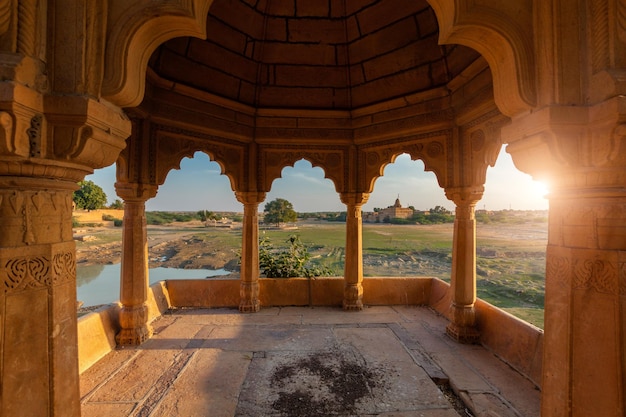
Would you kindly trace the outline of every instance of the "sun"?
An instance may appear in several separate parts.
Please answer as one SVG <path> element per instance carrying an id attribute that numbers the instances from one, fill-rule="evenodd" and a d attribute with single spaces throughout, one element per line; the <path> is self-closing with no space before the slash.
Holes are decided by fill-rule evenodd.
<path id="1" fill-rule="evenodd" d="M 546 182 L 542 181 L 533 180 L 532 183 L 532 190 L 533 194 L 546 198 L 550 191 L 548 184 Z"/>

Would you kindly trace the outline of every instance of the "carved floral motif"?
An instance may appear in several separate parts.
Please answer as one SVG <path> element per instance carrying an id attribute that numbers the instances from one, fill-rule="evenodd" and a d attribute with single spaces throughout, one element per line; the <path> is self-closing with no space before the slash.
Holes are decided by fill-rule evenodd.
<path id="1" fill-rule="evenodd" d="M 4 281 L 5 293 L 12 291 L 17 291 L 29 288 L 43 287 L 50 286 L 51 282 L 50 267 L 50 260 L 45 257 L 36 257 L 32 258 L 16 258 L 8 260 L 5 265 L 6 273 Z"/>
<path id="2" fill-rule="evenodd" d="M 570 259 L 563 256 L 559 256 L 551 255 L 547 257 L 546 266 L 546 279 L 550 279 L 555 281 L 562 288 L 566 288 L 568 284 L 570 271 Z"/>
<path id="3" fill-rule="evenodd" d="M 617 273 L 617 268 L 613 263 L 599 259 L 576 259 L 574 262 L 573 289 L 582 290 L 588 290 L 592 289 L 600 293 L 613 294 L 617 294 L 618 290 Z"/>

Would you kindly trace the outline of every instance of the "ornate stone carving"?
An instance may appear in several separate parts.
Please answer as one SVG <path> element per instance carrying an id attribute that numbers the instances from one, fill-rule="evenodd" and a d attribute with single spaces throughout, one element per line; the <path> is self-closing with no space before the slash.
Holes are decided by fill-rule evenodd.
<path id="1" fill-rule="evenodd" d="M 27 133 L 29 140 L 29 145 L 30 151 L 29 153 L 31 157 L 41 157 L 41 137 L 42 121 L 43 117 L 39 114 L 32 117 L 30 127 L 27 131 Z"/>
<path id="2" fill-rule="evenodd" d="M 618 294 L 619 289 L 617 277 L 618 277 L 616 265 L 605 260 L 597 259 L 584 259 L 576 258 L 574 261 L 574 276 L 573 289 L 578 290 L 588 290 L 592 289 L 600 293 L 611 294 Z"/>
<path id="3" fill-rule="evenodd" d="M 52 260 L 45 256 L 25 257 L 12 258 L 6 261 L 4 267 L 4 292 L 8 293 L 20 291 L 33 288 L 43 288 L 61 284 L 69 281 L 75 279 L 75 255 L 71 252 L 63 252 L 52 255 Z"/>
<path id="4" fill-rule="evenodd" d="M 33 258 L 16 258 L 8 260 L 5 265 L 6 275 L 4 280 L 5 292 L 17 291 L 22 290 L 27 288 L 44 287 L 51 285 L 50 263 L 49 259 L 42 257 L 35 257 Z"/>
<path id="5" fill-rule="evenodd" d="M 618 36 L 622 43 L 626 43 L 626 3 L 620 0 L 616 1 L 617 5 L 617 18 Z"/>
<path id="6" fill-rule="evenodd" d="M 15 136 L 14 123 L 12 115 L 9 113 L 0 111 L 0 153 L 6 154 L 10 154 L 15 152 L 15 142 L 14 144 Z"/>
<path id="7" fill-rule="evenodd" d="M 229 178 L 232 189 L 239 189 L 244 186 L 246 175 L 249 168 L 246 163 L 246 148 L 242 143 L 229 139 L 176 128 L 164 125 L 153 125 L 157 143 L 154 158 L 159 160 L 158 168 L 155 179 L 156 184 L 163 184 L 170 169 L 179 169 L 181 160 L 186 157 L 192 157 L 198 151 L 203 152 L 220 165 L 223 174 Z"/>
<path id="8" fill-rule="evenodd" d="M 366 192 L 371 192 L 376 179 L 383 175 L 385 166 L 393 162 L 398 155 L 408 153 L 413 161 L 419 159 L 424 162 L 425 170 L 434 172 L 441 186 L 445 186 L 447 171 L 447 145 L 446 140 L 447 132 L 438 131 L 420 135 L 414 135 L 408 138 L 404 138 L 379 142 L 375 145 L 360 145 L 359 162 L 359 187 Z"/>
<path id="9" fill-rule="evenodd" d="M 0 38 L 9 30 L 10 22 L 11 24 L 12 9 L 11 5 L 12 1 L 10 0 L 0 0 Z"/>
<path id="10" fill-rule="evenodd" d="M 313 167 L 319 167 L 323 169 L 325 177 L 331 180 L 334 184 L 336 190 L 343 190 L 347 182 L 345 169 L 347 154 L 347 149 L 340 147 L 328 147 L 318 146 L 312 147 L 294 146 L 281 145 L 283 146 L 261 146 L 259 155 L 260 161 L 259 179 L 265 190 L 269 190 L 274 180 L 281 177 L 282 169 L 287 166 L 293 166 L 299 160 L 304 159 L 310 162 Z"/>
<path id="11" fill-rule="evenodd" d="M 74 254 L 69 252 L 62 253 L 54 254 L 52 261 L 52 267 L 54 272 L 53 279 L 53 284 L 56 285 L 61 284 L 65 282 L 74 280 L 76 276 L 76 262 Z"/>
<path id="12" fill-rule="evenodd" d="M 37 24 L 36 23 L 36 12 L 37 4 L 36 0 L 20 0 L 18 3 L 18 13 L 19 17 L 18 24 L 17 51 L 27 56 L 33 56 L 35 53 L 35 44 Z"/>
<path id="13" fill-rule="evenodd" d="M 564 288 L 568 287 L 569 279 L 571 271 L 570 265 L 570 259 L 564 256 L 559 256 L 555 254 L 551 254 L 547 256 L 546 265 L 546 279 L 548 279 L 556 281 L 560 288 Z"/>

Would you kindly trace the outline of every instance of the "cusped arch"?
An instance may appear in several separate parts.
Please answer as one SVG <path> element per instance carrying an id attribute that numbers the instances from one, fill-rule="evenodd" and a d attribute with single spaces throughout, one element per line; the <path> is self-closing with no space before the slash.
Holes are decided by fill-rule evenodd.
<path id="1" fill-rule="evenodd" d="M 536 104 L 536 85 L 533 38 L 532 29 L 533 25 L 532 2 L 528 0 L 519 0 L 493 3 L 498 7 L 484 5 L 476 1 L 452 0 L 427 0 L 435 12 L 439 25 L 439 43 L 444 44 L 461 44 L 472 48 L 484 56 L 490 67 L 493 76 L 494 90 L 494 99 L 501 112 L 508 116 L 513 116 L 530 110 Z"/>
<path id="2" fill-rule="evenodd" d="M 155 175 L 156 185 L 163 185 L 167 176 L 172 169 L 180 169 L 180 164 L 184 158 L 193 158 L 196 152 L 201 152 L 207 155 L 212 162 L 216 162 L 220 167 L 222 176 L 223 174 L 228 178 L 233 191 L 240 189 L 241 185 L 242 157 L 243 150 L 239 149 L 226 147 L 222 144 L 216 143 L 201 143 L 196 141 L 180 139 L 174 141 L 168 140 L 160 141 L 157 152 L 156 159 L 158 161 Z"/>
<path id="3" fill-rule="evenodd" d="M 275 179 L 282 178 L 282 172 L 285 167 L 294 167 L 295 163 L 301 160 L 305 160 L 311 163 L 312 167 L 318 167 L 322 169 L 324 173 L 324 178 L 331 180 L 335 188 L 335 192 L 340 192 L 343 188 L 345 184 L 344 174 L 345 158 L 343 152 L 337 151 L 327 151 L 317 152 L 295 151 L 265 150 L 262 153 L 262 183 L 264 192 L 269 192 Z"/>
<path id="4" fill-rule="evenodd" d="M 145 89 L 145 75 L 149 58 L 159 45 L 172 38 L 186 36 L 205 38 L 207 14 L 213 0 L 175 0 L 155 2 L 150 0 L 130 2 L 126 0 L 111 0 L 108 14 L 109 19 L 107 33 L 102 94 L 104 98 L 120 107 L 135 107 L 142 101 Z"/>
<path id="5" fill-rule="evenodd" d="M 446 188 L 449 182 L 448 173 L 448 161 L 447 150 L 444 137 L 437 137 L 426 141 L 422 141 L 418 143 L 404 144 L 400 144 L 393 146 L 363 150 L 361 154 L 362 178 L 363 183 L 361 187 L 364 192 L 371 193 L 378 178 L 384 175 L 384 170 L 386 166 L 394 162 L 399 155 L 404 154 L 408 154 L 413 161 L 420 160 L 424 163 L 424 170 L 435 174 L 440 187 Z"/>

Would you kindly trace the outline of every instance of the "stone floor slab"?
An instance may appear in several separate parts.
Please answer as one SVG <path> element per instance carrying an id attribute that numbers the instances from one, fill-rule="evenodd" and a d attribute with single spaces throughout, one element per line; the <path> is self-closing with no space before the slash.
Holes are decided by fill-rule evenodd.
<path id="1" fill-rule="evenodd" d="M 137 403 L 83 403 L 81 410 L 81 417 L 125 417 L 130 416 Z"/>
<path id="2" fill-rule="evenodd" d="M 273 326 L 269 328 L 250 326 L 230 326 L 217 328 L 212 333 L 209 340 L 205 341 L 205 347 L 217 348 L 227 350 L 256 351 L 279 350 L 311 350 L 320 349 L 333 342 L 334 337 L 330 329 L 326 328 L 299 326 Z"/>
<path id="3" fill-rule="evenodd" d="M 445 335 L 445 321 L 427 308 L 388 307 L 367 309 L 364 314 L 328 308 L 294 308 L 266 310 L 261 316 L 238 313 L 235 309 L 203 310 L 175 310 L 154 323 L 156 335 L 142 346 L 114 351 L 81 375 L 83 417 L 114 416 L 152 417 L 177 416 L 242 416 L 295 417 L 302 416 L 467 417 L 463 407 L 450 402 L 452 392 L 446 388 L 443 393 L 435 383 L 450 383 L 480 415 L 537 417 L 539 413 L 539 392 L 519 383 L 525 379 L 480 346 L 458 345 Z M 445 371 L 444 378 L 434 378 L 424 371 L 428 362 L 440 373 Z M 511 392 L 515 384 L 525 387 L 519 392 Z"/>
<path id="4" fill-rule="evenodd" d="M 155 408 L 149 417 L 168 417 L 172 416 L 201 417 L 209 416 L 216 417 L 230 417 L 234 415 L 242 385 L 252 358 L 253 352 L 231 352 L 214 349 L 200 349 L 195 354 L 168 391 Z"/>

